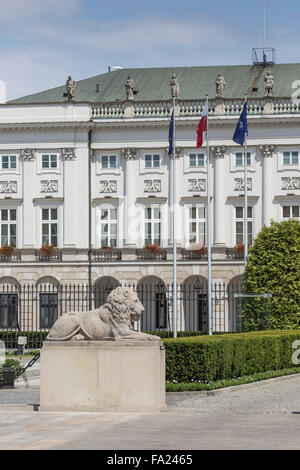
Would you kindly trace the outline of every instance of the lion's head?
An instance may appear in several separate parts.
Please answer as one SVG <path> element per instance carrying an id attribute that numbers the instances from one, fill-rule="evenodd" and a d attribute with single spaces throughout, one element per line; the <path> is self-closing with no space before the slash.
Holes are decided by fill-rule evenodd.
<path id="1" fill-rule="evenodd" d="M 109 309 L 114 320 L 121 324 L 126 324 L 132 329 L 133 322 L 139 320 L 140 317 L 144 310 L 144 308 L 137 295 L 131 288 L 125 287 L 118 287 L 112 291 L 107 298 L 107 305 Z"/>

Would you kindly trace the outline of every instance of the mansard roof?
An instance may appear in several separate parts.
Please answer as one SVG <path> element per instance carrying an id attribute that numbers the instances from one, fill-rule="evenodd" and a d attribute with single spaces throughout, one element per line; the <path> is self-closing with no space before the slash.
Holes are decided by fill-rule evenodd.
<path id="1" fill-rule="evenodd" d="M 125 82 L 129 73 L 134 79 L 135 101 L 169 100 L 171 96 L 170 87 L 171 76 L 175 71 L 180 87 L 179 100 L 197 100 L 205 98 L 205 94 L 209 93 L 209 98 L 214 98 L 216 89 L 215 81 L 219 72 L 223 73 L 226 83 L 225 98 L 232 99 L 242 99 L 247 91 L 249 98 L 259 98 L 264 97 L 264 77 L 268 70 L 271 70 L 274 80 L 274 96 L 281 97 L 290 97 L 295 90 L 292 86 L 294 81 L 300 80 L 300 63 L 275 64 L 264 67 L 249 65 L 176 67 L 156 68 L 132 68 L 116 70 L 85 79 L 76 82 L 75 101 L 92 103 L 122 101 L 126 100 Z M 17 104 L 67 102 L 66 89 L 65 85 L 33 94 L 10 101 Z"/>

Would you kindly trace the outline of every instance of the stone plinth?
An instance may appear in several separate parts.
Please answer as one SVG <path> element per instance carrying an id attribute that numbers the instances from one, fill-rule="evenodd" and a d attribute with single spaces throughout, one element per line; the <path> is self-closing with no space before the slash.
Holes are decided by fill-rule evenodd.
<path id="1" fill-rule="evenodd" d="M 40 369 L 40 401 L 40 411 L 147 411 L 160 410 L 165 407 L 165 352 L 163 344 L 159 341 L 139 341 L 122 341 L 45 341 L 41 350 Z"/>

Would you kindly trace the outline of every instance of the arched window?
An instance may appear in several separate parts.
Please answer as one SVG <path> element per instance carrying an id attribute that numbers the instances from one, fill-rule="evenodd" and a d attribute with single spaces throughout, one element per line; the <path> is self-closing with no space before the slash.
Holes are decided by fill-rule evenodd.
<path id="1" fill-rule="evenodd" d="M 18 316 L 19 312 L 19 307 L 18 309 L 19 301 L 20 285 L 18 281 L 12 277 L 2 277 L 0 280 L 0 328 L 5 329 L 16 329 L 20 330 L 19 320 Z"/>
<path id="2" fill-rule="evenodd" d="M 208 286 L 207 279 L 199 275 L 194 275 L 187 278 L 184 282 L 182 288 L 182 295 L 184 314 L 184 324 L 183 328 L 186 331 L 208 331 Z"/>
<path id="3" fill-rule="evenodd" d="M 243 275 L 238 275 L 233 277 L 228 284 L 227 288 L 228 302 L 228 319 L 229 331 L 236 331 L 239 329 L 238 322 L 238 312 L 241 306 L 241 299 L 237 296 L 242 293 Z"/>
<path id="4" fill-rule="evenodd" d="M 143 331 L 170 330 L 170 322 L 168 316 L 168 306 L 165 283 L 158 277 L 154 276 L 147 276 L 140 280 L 137 286 L 137 293 L 145 309 L 141 318 L 141 328 Z"/>
<path id="5" fill-rule="evenodd" d="M 102 305 L 106 303 L 108 295 L 109 295 L 111 291 L 120 286 L 120 283 L 116 279 L 112 277 L 107 276 L 99 279 L 94 283 L 94 302 L 95 308 L 99 308 Z"/>
<path id="6" fill-rule="evenodd" d="M 39 314 L 40 328 L 43 329 L 49 330 L 57 319 L 59 315 L 59 301 L 60 283 L 54 277 L 50 276 L 44 276 L 38 280 L 36 284 L 37 286 L 39 306 Z"/>

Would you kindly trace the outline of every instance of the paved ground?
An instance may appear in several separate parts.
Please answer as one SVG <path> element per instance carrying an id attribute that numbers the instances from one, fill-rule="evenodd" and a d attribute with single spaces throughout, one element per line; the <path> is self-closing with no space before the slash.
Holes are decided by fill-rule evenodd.
<path id="1" fill-rule="evenodd" d="M 0 449 L 104 449 L 108 450 L 141 449 L 176 449 L 180 450 L 203 449 L 300 449 L 300 375 L 285 381 L 269 383 L 250 389 L 236 391 L 214 396 L 207 396 L 192 394 L 167 394 L 167 411 L 160 413 L 69 413 L 39 412 L 33 411 L 32 404 L 39 404 L 39 376 L 29 377 L 28 390 L 23 380 L 19 381 L 15 390 L 0 390 Z"/>

